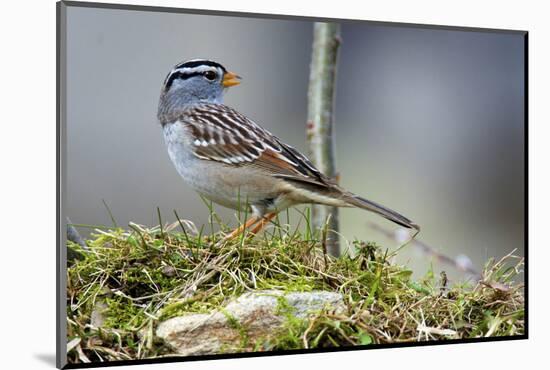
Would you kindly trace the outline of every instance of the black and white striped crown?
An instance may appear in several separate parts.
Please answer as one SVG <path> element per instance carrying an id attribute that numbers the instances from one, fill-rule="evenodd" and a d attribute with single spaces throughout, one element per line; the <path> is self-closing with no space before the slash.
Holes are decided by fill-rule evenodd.
<path id="1" fill-rule="evenodd" d="M 186 61 L 178 64 L 173 68 L 167 76 L 164 81 L 164 86 L 165 90 L 168 90 L 176 79 L 186 79 L 195 76 L 199 75 L 203 75 L 207 72 L 211 71 L 218 72 L 221 70 L 222 74 L 227 72 L 226 68 L 222 65 L 216 62 L 210 60 L 204 59 L 194 59 L 192 60 Z"/>

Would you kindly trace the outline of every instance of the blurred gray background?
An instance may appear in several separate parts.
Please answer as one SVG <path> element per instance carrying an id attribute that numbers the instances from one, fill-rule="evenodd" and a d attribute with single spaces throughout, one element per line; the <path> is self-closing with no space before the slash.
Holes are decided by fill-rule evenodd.
<path id="1" fill-rule="evenodd" d="M 488 257 L 501 257 L 516 248 L 521 256 L 524 251 L 524 80 L 523 35 L 513 34 L 409 28 L 343 21 L 336 101 L 336 140 L 337 162 L 342 186 L 400 212 L 422 225 L 420 239 L 449 256 L 467 255 L 479 270 Z M 312 22 L 68 7 L 67 212 L 73 223 L 101 225 L 112 224 L 101 199 L 106 200 L 119 224 L 126 225 L 129 221 L 149 225 L 158 225 L 156 207 L 160 207 L 165 221 L 174 222 L 173 210 L 200 225 L 208 222 L 208 211 L 199 197 L 182 182 L 168 157 L 155 113 L 162 81 L 173 65 L 186 59 L 205 58 L 215 60 L 244 77 L 243 84 L 228 91 L 225 101 L 298 149 L 305 151 L 306 99 L 312 36 Z M 394 224 L 360 210 L 341 209 L 342 241 L 372 240 L 390 248 L 399 245 L 366 226 L 373 221 L 393 231 Z M 399 258 L 422 275 L 433 261 L 407 247 Z M 236 225 L 234 211 L 216 207 L 223 220 Z M 451 268 L 435 264 L 433 269 L 449 271 L 455 279 L 462 277 Z M 300 216 L 294 211 L 291 218 L 296 221 Z"/>

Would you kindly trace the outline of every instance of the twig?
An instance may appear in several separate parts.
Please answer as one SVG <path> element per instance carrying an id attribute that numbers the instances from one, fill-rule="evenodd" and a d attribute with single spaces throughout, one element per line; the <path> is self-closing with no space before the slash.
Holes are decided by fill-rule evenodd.
<path id="1" fill-rule="evenodd" d="M 476 270 L 472 267 L 456 258 L 452 258 L 437 251 L 433 248 L 425 243 L 417 239 L 410 240 L 410 244 L 419 250 L 424 254 L 432 257 L 441 263 L 447 264 L 454 267 L 458 270 L 474 276 L 476 280 L 480 280 L 482 277 L 481 273 Z M 390 231 L 374 223 L 369 223 L 369 226 L 373 229 L 383 234 L 389 238 L 400 242 L 403 240 L 399 230 L 395 232 Z"/>
<path id="2" fill-rule="evenodd" d="M 165 234 L 164 233 L 162 221 L 160 209 L 161 208 L 157 207 L 157 212 L 159 223 L 159 225 L 161 236 L 164 239 Z"/>
<path id="3" fill-rule="evenodd" d="M 110 208 L 104 199 L 102 199 L 102 201 L 107 211 L 112 222 L 114 227 L 117 228 L 118 228 L 118 225 Z"/>
<path id="4" fill-rule="evenodd" d="M 322 239 L 321 243 L 323 252 L 324 266 L 325 271 L 326 271 L 328 267 L 327 254 L 327 246 L 328 224 L 330 220 L 331 216 L 330 214 L 328 219 L 322 232 Z"/>
<path id="5" fill-rule="evenodd" d="M 315 22 L 314 27 L 313 44 L 308 93 L 308 116 L 306 133 L 310 158 L 320 171 L 333 178 L 337 177 L 334 156 L 333 132 L 334 100 L 338 51 L 340 43 L 340 26 L 336 23 L 327 23 Z M 331 231 L 338 232 L 338 215 L 337 208 L 317 205 L 312 206 L 312 224 L 315 229 L 322 228 L 330 214 L 330 222 L 328 227 L 333 237 L 328 240 L 328 252 L 337 257 L 340 253 L 340 249 L 337 234 Z"/>

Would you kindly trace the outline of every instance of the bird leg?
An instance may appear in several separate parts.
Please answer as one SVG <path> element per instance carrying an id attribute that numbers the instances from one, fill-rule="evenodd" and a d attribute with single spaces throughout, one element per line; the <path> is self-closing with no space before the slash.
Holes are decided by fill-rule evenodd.
<path id="1" fill-rule="evenodd" d="M 253 234 L 256 234 L 265 228 L 266 225 L 275 217 L 277 213 L 275 212 L 270 212 L 272 213 L 268 213 L 261 218 L 260 221 L 249 231 Z"/>
<path id="2" fill-rule="evenodd" d="M 247 221 L 225 236 L 220 242 L 224 242 L 233 239 L 242 234 L 245 230 L 246 229 L 257 223 L 260 219 L 260 217 L 256 216 L 251 216 Z"/>
<path id="3" fill-rule="evenodd" d="M 249 218 L 246 222 L 238 227 L 230 233 L 226 235 L 223 239 L 218 242 L 217 245 L 220 245 L 227 241 L 235 238 L 244 233 L 247 228 L 253 227 L 249 233 L 256 234 L 263 229 L 264 229 L 267 224 L 277 215 L 274 211 L 263 216 L 253 216 Z"/>

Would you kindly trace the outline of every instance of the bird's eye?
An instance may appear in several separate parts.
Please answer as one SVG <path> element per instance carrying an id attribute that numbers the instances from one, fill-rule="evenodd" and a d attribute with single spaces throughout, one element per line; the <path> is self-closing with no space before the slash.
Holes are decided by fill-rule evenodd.
<path id="1" fill-rule="evenodd" d="M 215 80 L 217 77 L 217 76 L 216 72 L 212 71 L 208 71 L 204 73 L 205 78 L 211 81 Z"/>

